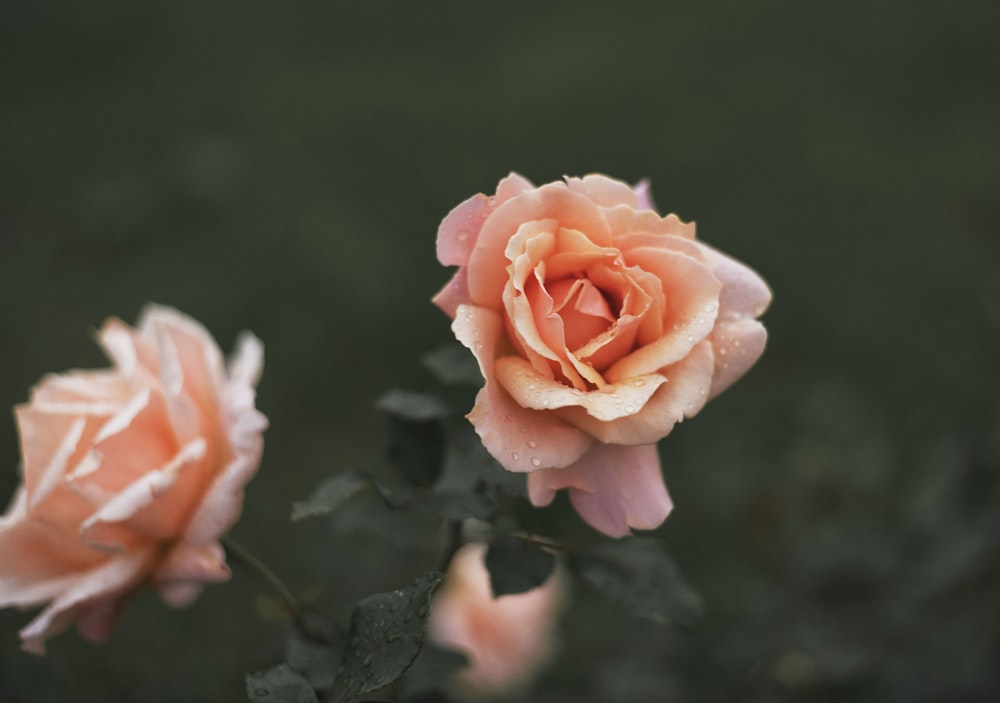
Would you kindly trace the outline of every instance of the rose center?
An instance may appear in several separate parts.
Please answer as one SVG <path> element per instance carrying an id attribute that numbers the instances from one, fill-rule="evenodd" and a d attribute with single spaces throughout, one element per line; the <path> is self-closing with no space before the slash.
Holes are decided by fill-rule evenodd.
<path id="1" fill-rule="evenodd" d="M 594 338 L 603 333 L 616 321 L 616 317 L 604 293 L 587 278 L 570 277 L 561 279 L 546 286 L 554 302 L 553 311 L 563 319 L 566 345 L 569 350 L 577 350 Z"/>

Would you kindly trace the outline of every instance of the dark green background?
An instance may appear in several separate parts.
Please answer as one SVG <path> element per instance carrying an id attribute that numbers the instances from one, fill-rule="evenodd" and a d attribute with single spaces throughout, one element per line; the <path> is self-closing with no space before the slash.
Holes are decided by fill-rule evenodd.
<path id="1" fill-rule="evenodd" d="M 700 237 L 757 268 L 775 291 L 768 352 L 747 378 L 660 444 L 676 511 L 660 531 L 709 607 L 704 625 L 684 634 L 638 625 L 581 595 L 566 618 L 561 657 L 530 701 L 984 701 L 1000 699 L 1000 508 L 1000 5 L 995 2 L 664 2 L 409 0 L 90 2 L 3 1 L 0 16 L 0 405 L 12 406 L 45 372 L 104 364 L 90 334 L 110 314 L 132 322 L 147 300 L 174 305 L 207 324 L 227 350 L 239 329 L 252 328 L 268 347 L 258 405 L 272 419 L 263 469 L 251 487 L 237 534 L 300 589 L 319 584 L 334 609 L 413 576 L 389 540 L 360 533 L 348 545 L 318 524 L 288 525 L 288 506 L 331 471 L 382 463 L 384 423 L 372 400 L 389 387 L 433 388 L 417 357 L 450 337 L 447 319 L 427 301 L 449 275 L 434 259 L 435 227 L 449 208 L 515 169 L 537 183 L 596 170 L 627 180 L 651 179 L 658 206 L 698 222 Z M 240 572 L 230 585 L 209 588 L 194 606 L 178 613 L 143 595 L 106 647 L 83 645 L 73 633 L 53 641 L 45 660 L 19 654 L 15 634 L 28 615 L 11 611 L 0 614 L 0 701 L 241 701 L 242 674 L 280 661 L 280 626 L 256 618 L 252 578 Z M 14 490 L 18 452 L 12 420 L 0 426 L 0 503 Z"/>

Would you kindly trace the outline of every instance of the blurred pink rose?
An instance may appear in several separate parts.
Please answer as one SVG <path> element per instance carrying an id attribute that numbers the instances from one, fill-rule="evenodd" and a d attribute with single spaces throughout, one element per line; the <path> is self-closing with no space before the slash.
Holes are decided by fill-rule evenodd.
<path id="1" fill-rule="evenodd" d="M 440 225 L 436 247 L 440 263 L 460 268 L 433 301 L 453 318 L 456 337 L 475 354 L 486 382 L 469 417 L 489 452 L 509 471 L 527 472 L 530 501 L 539 506 L 550 503 L 558 489 L 568 488 L 573 506 L 589 524 L 610 536 L 624 536 L 632 528 L 651 529 L 661 524 L 672 508 L 660 470 L 656 442 L 744 374 L 763 352 L 767 334 L 757 319 L 772 297 L 764 281 L 750 268 L 695 240 L 695 226 L 654 212 L 645 182 L 634 188 L 599 174 L 536 187 L 515 173 L 501 181 L 494 196 L 476 195 L 453 209 Z"/>
<path id="2" fill-rule="evenodd" d="M 144 584 L 152 584 L 167 602 L 179 606 L 194 600 L 204 583 L 224 581 L 231 576 L 218 538 L 239 519 L 244 486 L 258 470 L 267 419 L 255 409 L 255 387 L 262 365 L 262 346 L 254 336 L 245 333 L 227 370 L 216 342 L 199 323 L 171 309 L 152 306 L 144 313 L 136 330 L 113 318 L 100 330 L 100 341 L 114 368 L 46 376 L 33 390 L 30 402 L 16 408 L 23 458 L 23 482 L 6 514 L 0 517 L 0 606 L 30 606 L 48 602 L 48 606 L 20 633 L 25 650 L 44 654 L 44 640 L 75 622 L 83 637 L 98 642 L 108 637 L 132 594 Z"/>
<path id="3" fill-rule="evenodd" d="M 461 652 L 469 658 L 469 666 L 458 674 L 459 683 L 472 693 L 496 693 L 525 684 L 547 663 L 553 652 L 553 638 L 556 620 L 566 594 L 558 568 L 543 585 L 527 592 L 494 598 L 484 560 L 486 545 L 477 543 L 464 545 L 454 556 L 443 583 L 432 603 L 428 628 L 430 639 L 440 646 Z"/>

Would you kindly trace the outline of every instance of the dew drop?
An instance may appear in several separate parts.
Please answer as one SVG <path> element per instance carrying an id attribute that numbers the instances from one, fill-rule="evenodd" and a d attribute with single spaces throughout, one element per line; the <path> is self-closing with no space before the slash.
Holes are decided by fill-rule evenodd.
<path id="1" fill-rule="evenodd" d="M 643 387 L 646 383 L 645 379 L 638 378 L 633 381 L 633 385 L 637 387 Z"/>
<path id="2" fill-rule="evenodd" d="M 537 446 L 537 442 L 534 440 L 528 440 L 526 445 L 530 448 L 534 448 Z"/>
<path id="3" fill-rule="evenodd" d="M 625 407 L 625 411 L 628 413 L 633 413 L 634 411 L 634 407 L 630 405 Z"/>
<path id="4" fill-rule="evenodd" d="M 530 391 L 534 391 L 537 389 L 537 385 L 533 383 L 532 383 L 528 385 L 528 390 Z"/>
<path id="5" fill-rule="evenodd" d="M 475 341 L 474 344 L 474 348 L 477 350 L 481 350 L 483 347 L 483 343 L 479 341 Z"/>
<path id="6" fill-rule="evenodd" d="M 459 241 L 463 241 L 467 240 L 469 236 L 468 232 L 464 230 L 460 230 L 457 234 L 457 238 Z"/>
<path id="7" fill-rule="evenodd" d="M 719 350 L 720 355 L 724 355 L 723 356 L 727 354 L 727 349 L 724 347 L 720 347 Z"/>
<path id="8" fill-rule="evenodd" d="M 694 338 L 692 335 L 688 335 L 686 338 L 689 344 L 694 342 Z"/>
<path id="9" fill-rule="evenodd" d="M 706 303 L 703 309 L 707 313 L 713 312 L 714 311 L 716 307 L 714 303 Z"/>
<path id="10" fill-rule="evenodd" d="M 699 394 L 703 396 L 706 392 L 706 390 L 704 387 L 700 387 L 702 388 L 699 388 Z"/>
<path id="11" fill-rule="evenodd" d="M 536 467 L 540 466 L 541 462 L 540 458 L 536 456 L 535 456 L 531 458 L 531 464 Z"/>
<path id="12" fill-rule="evenodd" d="M 736 338 L 733 342 L 734 346 L 739 347 L 741 346 L 741 340 L 737 339 Z"/>
<path id="13" fill-rule="evenodd" d="M 520 455 L 516 452 L 512 452 L 511 457 L 514 461 L 518 461 L 520 457 Z"/>
<path id="14" fill-rule="evenodd" d="M 507 422 L 511 422 L 513 419 L 513 415 L 509 413 L 505 415 L 505 419 Z"/>

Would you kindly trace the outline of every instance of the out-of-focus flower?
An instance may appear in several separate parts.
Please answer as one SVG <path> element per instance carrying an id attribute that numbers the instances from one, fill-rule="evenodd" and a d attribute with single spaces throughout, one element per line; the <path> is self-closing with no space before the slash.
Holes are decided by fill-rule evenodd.
<path id="1" fill-rule="evenodd" d="M 484 563 L 486 544 L 473 543 L 463 546 L 454 556 L 443 583 L 432 603 L 428 630 L 431 640 L 440 646 L 461 652 L 469 658 L 469 666 L 458 673 L 459 683 L 470 692 L 484 694 L 496 693 L 526 685 L 551 658 L 556 620 L 566 595 L 559 570 L 555 571 L 543 585 L 523 593 L 493 597 L 489 574 Z"/>
<path id="2" fill-rule="evenodd" d="M 171 309 L 153 306 L 147 309 L 135 330 L 114 318 L 99 331 L 100 343 L 113 362 L 114 368 L 46 376 L 32 391 L 30 402 L 15 408 L 21 439 L 23 481 L 6 513 L 0 519 L 0 606 L 48 605 L 20 634 L 26 651 L 44 653 L 44 640 L 74 623 L 85 638 L 98 642 L 107 639 L 133 593 L 147 583 L 155 587 L 168 603 L 179 606 L 194 600 L 204 583 L 226 581 L 230 575 L 219 539 L 241 513 L 244 487 L 258 469 L 267 419 L 255 409 L 255 387 L 262 367 L 263 347 L 253 335 L 243 334 L 227 369 L 217 344 L 199 323 Z"/>

